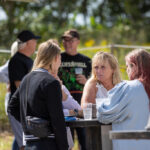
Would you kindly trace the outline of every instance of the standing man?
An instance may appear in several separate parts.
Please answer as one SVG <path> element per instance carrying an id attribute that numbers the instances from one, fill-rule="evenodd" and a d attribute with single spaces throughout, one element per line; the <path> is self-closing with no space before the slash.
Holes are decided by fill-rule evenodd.
<path id="1" fill-rule="evenodd" d="M 80 36 L 76 29 L 72 29 L 67 31 L 66 31 L 62 37 L 63 43 L 65 50 L 66 51 L 61 54 L 62 59 L 62 63 L 59 72 L 59 76 L 63 83 L 68 89 L 75 100 L 77 100 L 80 105 L 83 89 L 83 88 L 90 74 L 91 70 L 91 61 L 88 57 L 81 54 L 77 52 L 77 48 L 80 42 Z M 76 128 L 77 133 L 80 145 L 81 146 L 81 150 L 86 150 L 85 135 L 85 129 L 83 128 Z M 72 129 L 73 138 L 74 137 L 74 133 Z"/>
<path id="2" fill-rule="evenodd" d="M 20 84 L 20 83 L 23 78 L 31 69 L 33 64 L 33 60 L 29 57 L 35 52 L 37 41 L 35 41 L 41 37 L 39 36 L 35 36 L 31 31 L 25 30 L 21 32 L 20 32 L 17 37 L 18 47 L 18 51 L 10 60 L 8 68 L 9 74 L 10 86 L 11 94 L 10 98 L 14 93 Z M 12 116 L 9 113 L 9 118 L 11 126 L 13 131 L 18 145 L 20 149 L 23 149 L 23 132 L 21 124 Z"/>

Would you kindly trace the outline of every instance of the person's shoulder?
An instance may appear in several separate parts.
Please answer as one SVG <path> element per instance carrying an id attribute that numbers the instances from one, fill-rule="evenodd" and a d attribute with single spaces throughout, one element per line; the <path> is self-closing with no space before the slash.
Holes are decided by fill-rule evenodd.
<path id="1" fill-rule="evenodd" d="M 144 86 L 142 82 L 136 79 L 135 80 L 127 81 L 128 85 L 129 85 L 130 89 L 135 89 L 133 90 L 138 91 L 138 95 L 140 92 L 146 91 L 145 90 Z"/>
<path id="2" fill-rule="evenodd" d="M 89 78 L 88 81 L 87 81 L 85 86 L 87 87 L 91 87 L 92 88 L 96 87 L 97 81 L 91 78 Z"/>
<path id="3" fill-rule="evenodd" d="M 136 91 L 140 90 L 138 91 L 142 90 L 142 92 L 144 88 L 142 83 L 138 80 L 124 80 L 122 81 L 116 85 L 115 86 L 112 90 L 113 91 L 115 89 L 127 90 L 127 89 L 132 92 Z"/>
<path id="4" fill-rule="evenodd" d="M 78 53 L 78 56 L 83 58 L 84 59 L 85 59 L 89 61 L 91 60 L 89 57 L 80 53 Z"/>
<path id="5" fill-rule="evenodd" d="M 141 87 L 143 85 L 139 80 L 135 79 L 135 80 L 124 81 L 125 83 L 132 87 Z"/>
<path id="6" fill-rule="evenodd" d="M 42 74 L 44 75 L 43 81 L 44 79 L 45 83 L 50 84 L 55 83 L 53 84 L 58 83 L 60 82 L 50 74 L 46 73 Z"/>
<path id="7" fill-rule="evenodd" d="M 15 62 L 18 61 L 22 61 L 21 57 L 19 56 L 19 52 L 17 52 L 14 56 L 10 58 L 10 62 L 9 63 Z"/>

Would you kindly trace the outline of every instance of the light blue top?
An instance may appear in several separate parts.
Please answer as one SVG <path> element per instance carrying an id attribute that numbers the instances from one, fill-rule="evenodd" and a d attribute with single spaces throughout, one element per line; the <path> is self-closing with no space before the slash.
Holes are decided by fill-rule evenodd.
<path id="1" fill-rule="evenodd" d="M 63 85 L 62 86 L 63 91 L 68 95 L 68 96 L 66 100 L 62 102 L 63 106 L 63 111 L 65 116 L 69 116 L 69 110 L 71 110 L 76 109 L 81 110 L 81 107 L 75 99 L 74 101 L 74 99 L 71 95 L 67 88 Z"/>
<path id="2" fill-rule="evenodd" d="M 9 82 L 8 71 L 8 67 L 9 61 L 7 61 L 4 65 L 0 67 L 0 82 L 8 83 Z"/>
<path id="3" fill-rule="evenodd" d="M 109 97 L 105 98 L 102 102 L 102 100 L 97 103 L 97 110 L 98 108 L 97 116 L 99 121 L 106 124 L 111 123 L 112 123 L 112 130 L 144 130 L 146 125 L 147 125 L 149 114 L 149 99 L 147 94 L 141 82 L 137 80 L 132 80 L 134 81 L 123 81 L 115 86 L 114 88 L 107 92 L 108 96 Z M 113 150 L 149 150 L 150 148 L 150 140 L 113 140 Z"/>

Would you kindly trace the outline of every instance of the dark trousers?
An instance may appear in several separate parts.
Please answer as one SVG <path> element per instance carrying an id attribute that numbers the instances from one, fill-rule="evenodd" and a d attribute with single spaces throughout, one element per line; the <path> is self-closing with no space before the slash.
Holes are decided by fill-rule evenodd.
<path id="1" fill-rule="evenodd" d="M 55 139 L 51 138 L 44 138 L 46 139 L 42 139 L 34 141 L 27 141 L 26 143 L 25 150 L 59 150 L 57 148 Z"/>
<path id="2" fill-rule="evenodd" d="M 80 150 L 86 150 L 86 141 L 85 136 L 86 136 L 85 132 L 85 128 L 71 128 L 71 131 L 73 139 L 74 139 L 74 131 L 76 130 L 78 138 L 78 139 L 80 146 Z"/>
<path id="3" fill-rule="evenodd" d="M 12 145 L 12 150 L 19 150 L 19 147 L 17 143 L 16 139 L 15 137 Z"/>

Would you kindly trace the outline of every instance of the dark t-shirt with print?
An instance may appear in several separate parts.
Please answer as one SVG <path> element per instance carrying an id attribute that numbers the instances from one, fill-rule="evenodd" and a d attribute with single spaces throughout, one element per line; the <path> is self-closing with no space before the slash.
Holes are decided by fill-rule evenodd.
<path id="1" fill-rule="evenodd" d="M 61 54 L 62 63 L 60 68 L 59 71 L 59 76 L 63 83 L 67 88 L 70 92 L 71 94 L 74 98 L 76 100 L 80 103 L 83 90 L 84 85 L 80 84 L 76 81 L 76 75 L 79 74 L 83 74 L 87 79 L 90 75 L 91 71 L 91 59 L 86 56 L 83 55 L 79 53 L 78 54 L 73 56 L 69 55 L 65 52 Z"/>

